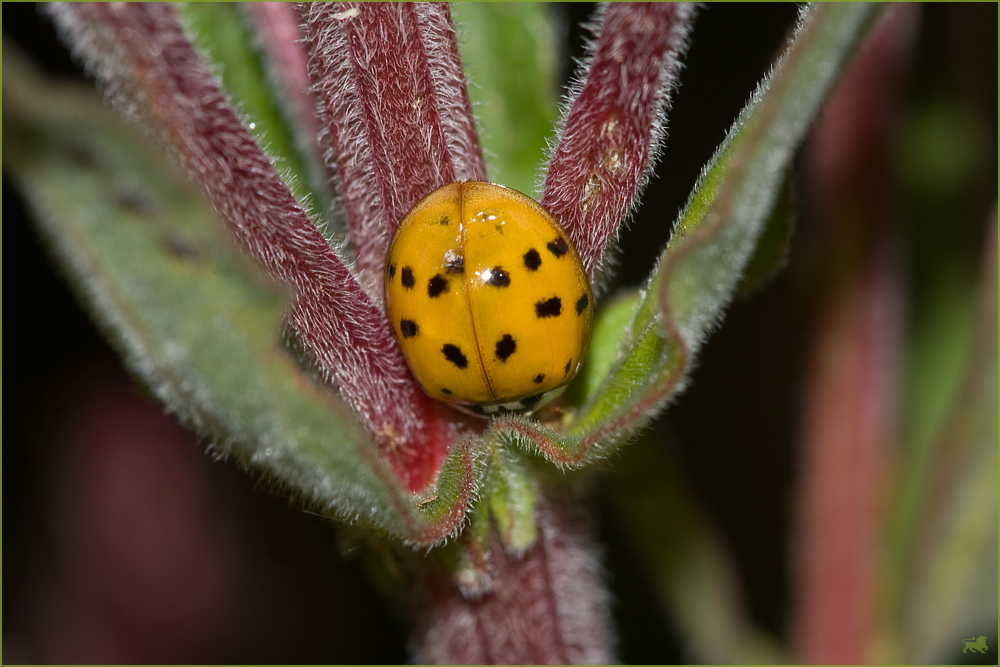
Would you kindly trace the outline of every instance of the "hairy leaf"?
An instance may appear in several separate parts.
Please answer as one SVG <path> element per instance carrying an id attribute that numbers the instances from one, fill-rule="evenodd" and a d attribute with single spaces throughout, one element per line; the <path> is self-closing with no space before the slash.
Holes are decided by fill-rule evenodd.
<path id="1" fill-rule="evenodd" d="M 504 545 L 515 554 L 523 554 L 534 544 L 537 536 L 537 528 L 534 520 L 535 508 L 539 493 L 538 484 L 538 475 L 529 468 L 530 464 L 522 453 L 514 449 L 502 447 L 494 447 L 491 452 L 490 469 L 490 477 L 487 486 L 489 507 Z"/>
<path id="2" fill-rule="evenodd" d="M 675 227 L 674 234 L 650 280 L 620 348 L 617 361 L 597 392 L 588 397 L 562 435 L 513 419 L 497 420 L 497 428 L 508 431 L 516 442 L 540 451 L 551 460 L 568 465 L 580 465 L 607 454 L 656 413 L 683 385 L 699 348 L 721 317 L 755 247 L 762 228 L 773 207 L 794 152 L 857 47 L 877 10 L 871 5 L 824 5 L 803 10 L 799 28 L 771 74 L 764 80 L 699 179 Z"/>
<path id="3" fill-rule="evenodd" d="M 321 97 L 324 127 L 331 149 L 325 157 L 331 168 L 335 167 L 358 269 L 376 292 L 380 292 L 386 252 L 391 235 L 408 210 L 424 196 L 443 185 L 460 180 L 486 180 L 485 171 L 447 5 L 438 3 L 391 3 L 363 5 L 349 2 L 305 4 L 303 12 L 310 49 L 310 72 Z"/>
<path id="4" fill-rule="evenodd" d="M 21 186 L 71 279 L 131 368 L 174 413 L 208 439 L 214 450 L 264 474 L 265 480 L 332 517 L 378 529 L 412 544 L 434 544 L 452 535 L 464 524 L 465 512 L 484 476 L 485 462 L 481 447 L 470 437 L 454 446 L 432 486 L 414 497 L 403 493 L 386 464 L 376 457 L 370 436 L 335 392 L 306 373 L 285 348 L 281 335 L 288 298 L 233 251 L 204 199 L 162 162 L 162 155 L 120 122 L 92 91 L 61 88 L 36 81 L 18 67 L 15 55 L 5 50 L 4 120 L 10 133 L 3 161 Z"/>
<path id="5" fill-rule="evenodd" d="M 411 377 L 379 302 L 369 295 L 342 258 L 328 244 L 231 109 L 213 76 L 187 39 L 172 6 L 160 4 L 56 5 L 52 11 L 58 25 L 108 90 L 111 98 L 128 117 L 142 121 L 145 129 L 176 154 L 177 159 L 199 182 L 215 210 L 246 250 L 267 273 L 294 291 L 294 302 L 288 318 L 322 371 L 336 384 L 375 439 L 379 456 L 389 461 L 397 479 L 409 491 L 423 490 L 431 484 L 450 445 L 452 426 Z"/>
<path id="6" fill-rule="evenodd" d="M 546 177 L 541 203 L 563 225 L 579 253 L 586 272 L 593 277 L 607 247 L 637 201 L 665 137 L 665 116 L 693 17 L 693 5 L 682 3 L 614 3 L 602 6 L 594 20 L 596 36 L 589 57 L 581 66 L 581 71 L 567 101 L 558 142 L 554 148 Z"/>
<path id="7" fill-rule="evenodd" d="M 24 191 L 58 257 L 62 260 L 71 280 L 131 367 L 171 411 L 206 436 L 216 452 L 267 473 L 278 485 L 333 516 L 370 525 L 397 535 L 403 533 L 403 520 L 371 454 L 365 455 L 369 439 L 334 393 L 310 380 L 282 347 L 282 313 L 288 299 L 236 257 L 219 232 L 205 200 L 162 164 L 159 154 L 120 122 L 91 90 L 58 91 L 28 82 L 5 50 L 4 121 L 7 129 L 4 164 Z"/>

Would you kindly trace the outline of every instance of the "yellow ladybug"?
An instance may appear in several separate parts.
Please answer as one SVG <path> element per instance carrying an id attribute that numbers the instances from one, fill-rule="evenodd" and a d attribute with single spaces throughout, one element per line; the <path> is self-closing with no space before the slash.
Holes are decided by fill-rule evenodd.
<path id="1" fill-rule="evenodd" d="M 403 217 L 388 247 L 384 279 L 385 307 L 408 365 L 428 395 L 478 414 L 535 409 L 556 395 L 574 378 L 588 352 L 593 318 L 592 290 L 574 247 L 557 221 L 533 199 L 507 187 L 481 182 L 462 182 L 446 185 L 424 197 Z"/>

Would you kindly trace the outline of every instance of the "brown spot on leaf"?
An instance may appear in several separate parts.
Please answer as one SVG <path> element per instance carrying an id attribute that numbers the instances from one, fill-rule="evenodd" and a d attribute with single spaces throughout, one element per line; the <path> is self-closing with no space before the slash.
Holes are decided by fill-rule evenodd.
<path id="1" fill-rule="evenodd" d="M 584 188 L 583 197 L 581 205 L 583 211 L 586 212 L 590 210 L 602 188 L 601 178 L 594 172 L 589 178 Z"/>
<path id="2" fill-rule="evenodd" d="M 611 172 L 617 172 L 622 167 L 623 163 L 622 152 L 618 149 L 612 149 L 612 150 L 604 152 L 601 157 L 601 164 L 604 169 Z"/>

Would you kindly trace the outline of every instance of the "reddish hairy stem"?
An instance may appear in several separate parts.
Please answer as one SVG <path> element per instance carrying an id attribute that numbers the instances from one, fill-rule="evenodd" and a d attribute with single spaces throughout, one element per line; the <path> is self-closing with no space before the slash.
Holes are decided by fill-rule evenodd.
<path id="1" fill-rule="evenodd" d="M 889 143 L 899 81 L 915 28 L 913 8 L 898 4 L 886 13 L 823 112 L 812 138 L 808 164 L 815 214 L 821 231 L 830 234 L 826 287 L 808 361 L 803 425 L 799 523 L 796 541 L 797 592 L 794 643 L 800 661 L 808 663 L 859 663 L 869 661 L 876 630 L 881 496 L 890 446 L 894 444 L 897 361 L 903 313 L 903 294 L 886 227 L 889 216 Z"/>
<path id="2" fill-rule="evenodd" d="M 319 3 L 302 6 L 310 48 L 310 70 L 322 100 L 323 121 L 330 147 L 325 159 L 338 173 L 340 191 L 359 270 L 380 289 L 388 241 L 398 222 L 419 199 L 441 186 L 457 180 L 485 180 L 486 175 L 447 5 L 416 3 Z"/>
<path id="3" fill-rule="evenodd" d="M 268 273 L 294 290 L 295 300 L 288 317 L 322 368 L 335 382 L 376 439 L 380 455 L 387 460 L 400 483 L 408 490 L 419 490 L 431 483 L 448 448 L 451 434 L 429 399 L 413 381 L 380 306 L 370 298 L 303 211 L 271 163 L 240 123 L 207 67 L 187 39 L 171 6 L 160 4 L 66 5 L 55 10 L 57 20 L 124 108 L 145 119 L 202 186 L 214 208 L 247 250 Z"/>
<path id="4" fill-rule="evenodd" d="M 419 563 L 417 594 L 417 642 L 420 660 L 435 664 L 606 664 L 612 662 L 609 599 L 601 583 L 601 570 L 595 551 L 582 527 L 581 516 L 570 499 L 542 495 L 535 509 L 540 538 L 521 560 L 505 552 L 496 531 L 491 531 L 488 566 L 493 589 L 476 599 L 465 599 L 449 574 L 439 569 L 436 560 Z"/>
<path id="5" fill-rule="evenodd" d="M 690 5 L 661 3 L 621 3 L 608 6 L 590 59 L 583 67 L 590 74 L 573 93 L 561 136 L 547 172 L 542 203 L 568 232 L 589 275 L 599 266 L 605 249 L 636 202 L 656 158 L 665 133 L 665 115 L 694 12 Z"/>

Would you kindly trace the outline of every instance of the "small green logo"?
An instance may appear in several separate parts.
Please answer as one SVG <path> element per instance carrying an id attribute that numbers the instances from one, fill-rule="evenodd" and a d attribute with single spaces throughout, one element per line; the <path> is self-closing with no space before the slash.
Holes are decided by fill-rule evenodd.
<path id="1" fill-rule="evenodd" d="M 979 636 L 978 638 L 966 639 L 962 640 L 964 644 L 963 653 L 967 653 L 970 649 L 984 654 L 988 649 L 985 636 Z"/>

